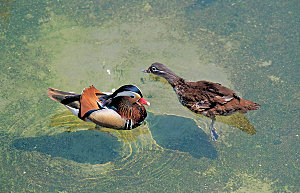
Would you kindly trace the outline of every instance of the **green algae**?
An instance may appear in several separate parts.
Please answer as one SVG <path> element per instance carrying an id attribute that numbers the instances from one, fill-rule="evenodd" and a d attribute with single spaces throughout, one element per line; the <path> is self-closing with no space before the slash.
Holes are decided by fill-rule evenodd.
<path id="1" fill-rule="evenodd" d="M 97 1 L 70 1 L 44 2 L 21 1 L 17 3 L 5 0 L 5 9 L 1 9 L 0 51 L 1 81 L 0 106 L 5 111 L 1 111 L 0 141 L 1 177 L 0 189 L 7 192 L 146 192 L 251 192 L 255 191 L 272 192 L 297 192 L 299 188 L 297 180 L 297 131 L 294 126 L 299 125 L 297 95 L 299 88 L 296 80 L 297 74 L 297 37 L 299 24 L 295 24 L 297 10 L 294 1 L 260 2 L 229 2 L 205 1 L 205 6 L 194 1 L 117 1 L 113 2 Z M 47 98 L 45 92 L 48 87 L 54 87 L 62 90 L 80 92 L 83 88 L 93 84 L 101 91 L 109 91 L 126 83 L 133 83 L 139 86 L 151 104 L 149 117 L 146 124 L 130 132 L 117 131 L 106 129 L 94 130 L 93 125 L 85 123 L 73 116 L 68 117 L 64 112 L 57 114 L 63 107 Z M 207 134 L 210 120 L 196 116 L 180 105 L 171 87 L 164 82 L 139 72 L 155 61 L 163 62 L 183 78 L 194 80 L 208 80 L 221 83 L 235 90 L 242 96 L 262 104 L 261 110 L 248 113 L 242 123 L 249 126 L 245 133 L 235 128 L 239 121 L 221 121 L 215 124 L 222 136 L 217 143 L 209 143 Z M 263 61 L 273 61 L 270 65 Z"/>

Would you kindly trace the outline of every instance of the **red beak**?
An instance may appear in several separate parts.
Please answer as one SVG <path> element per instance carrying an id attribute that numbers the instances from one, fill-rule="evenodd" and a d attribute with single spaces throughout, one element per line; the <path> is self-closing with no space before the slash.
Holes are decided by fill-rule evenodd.
<path id="1" fill-rule="evenodd" d="M 150 102 L 149 102 L 143 98 L 140 98 L 139 101 L 139 103 L 149 106 L 150 106 Z"/>
<path id="2" fill-rule="evenodd" d="M 148 69 L 150 68 L 143 70 L 142 71 L 142 72 L 146 73 L 150 73 L 152 72 Z"/>

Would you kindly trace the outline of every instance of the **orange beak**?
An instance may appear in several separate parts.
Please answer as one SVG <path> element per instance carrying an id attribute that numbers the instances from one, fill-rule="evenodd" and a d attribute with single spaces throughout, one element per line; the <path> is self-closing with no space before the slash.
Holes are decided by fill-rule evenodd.
<path id="1" fill-rule="evenodd" d="M 139 103 L 149 106 L 150 106 L 150 102 L 149 102 L 143 98 L 140 98 L 139 101 Z"/>
<path id="2" fill-rule="evenodd" d="M 152 72 L 148 69 L 150 68 L 143 70 L 142 71 L 142 72 L 146 73 L 150 73 Z"/>

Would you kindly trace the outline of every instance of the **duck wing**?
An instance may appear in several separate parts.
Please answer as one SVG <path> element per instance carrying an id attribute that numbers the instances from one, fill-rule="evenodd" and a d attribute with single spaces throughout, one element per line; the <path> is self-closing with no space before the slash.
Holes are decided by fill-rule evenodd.
<path id="1" fill-rule="evenodd" d="M 214 83 L 209 81 L 200 81 L 196 82 L 191 82 L 190 86 L 194 89 L 197 90 L 198 90 L 199 94 L 198 96 L 204 95 L 202 96 L 209 98 L 212 103 L 217 103 L 224 104 L 230 101 L 235 98 L 239 98 L 235 93 L 233 90 L 229 89 L 222 85 L 218 83 Z"/>
<path id="2" fill-rule="evenodd" d="M 80 99 L 80 117 L 83 118 L 87 112 L 91 111 L 92 110 L 96 110 L 100 109 L 103 104 L 102 101 L 99 100 L 99 96 L 100 97 L 105 94 L 96 89 L 94 86 L 90 86 L 89 88 L 85 88 L 82 93 Z"/>
<path id="3" fill-rule="evenodd" d="M 197 82 L 186 82 L 186 86 L 182 89 L 177 89 L 180 90 L 184 90 L 180 93 L 178 93 L 183 104 L 195 112 L 200 112 L 213 108 L 217 105 L 223 105 L 233 100 L 234 98 L 239 99 L 239 97 L 231 90 L 218 83 L 215 83 L 207 81 L 199 81 Z"/>

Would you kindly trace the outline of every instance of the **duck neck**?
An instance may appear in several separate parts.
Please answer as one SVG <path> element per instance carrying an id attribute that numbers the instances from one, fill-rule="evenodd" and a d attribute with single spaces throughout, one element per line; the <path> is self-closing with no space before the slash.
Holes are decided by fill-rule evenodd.
<path id="1" fill-rule="evenodd" d="M 178 76 L 174 73 L 173 72 L 169 72 L 164 76 L 163 76 L 169 83 L 170 85 L 171 83 L 172 87 L 174 87 L 180 82 L 182 81 L 180 80 L 184 80 L 182 78 Z"/>

